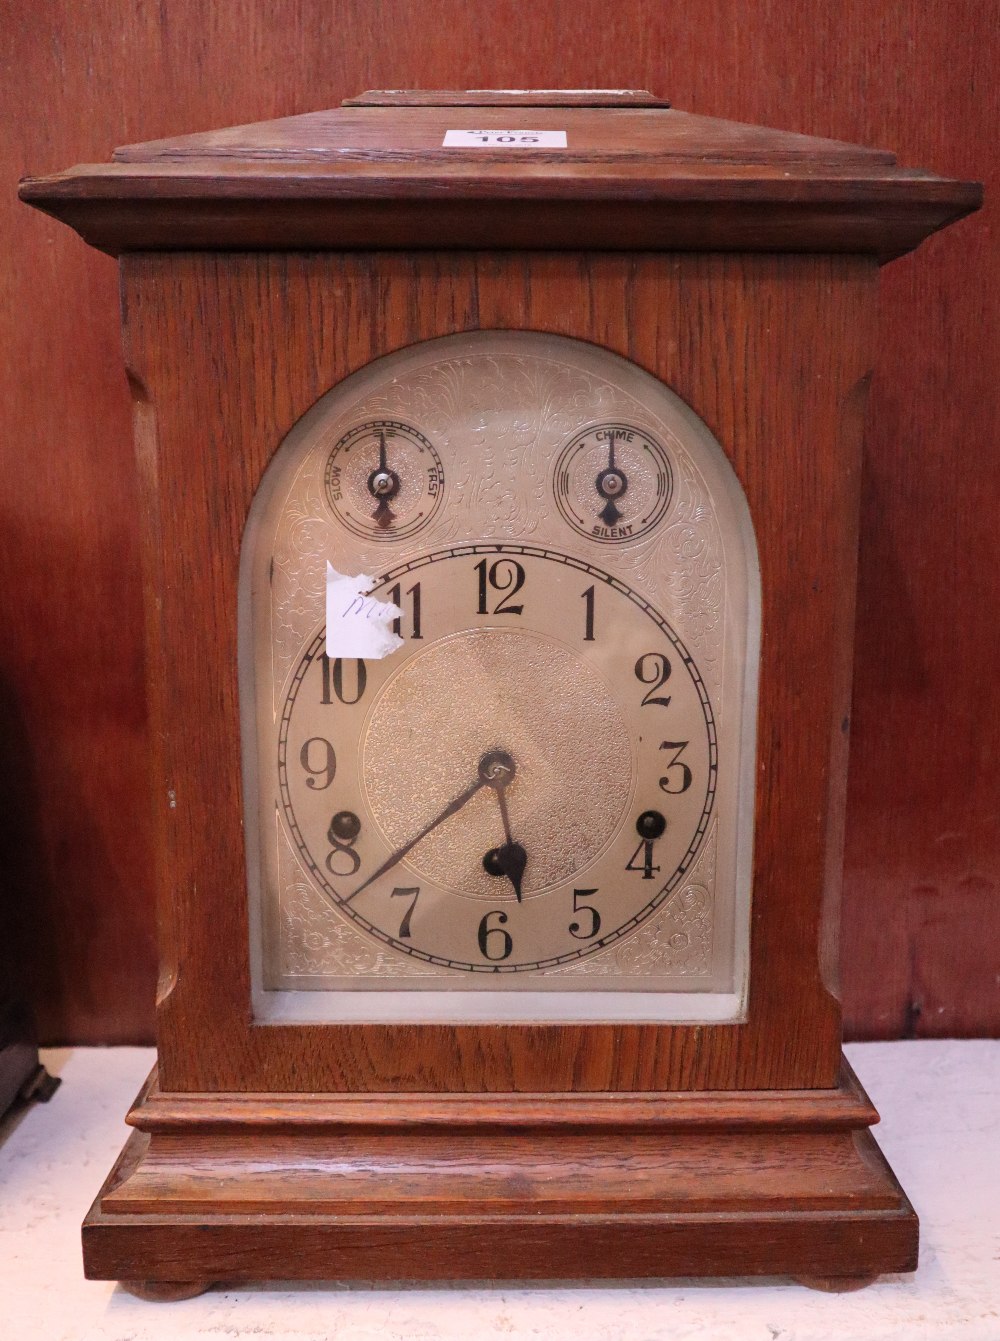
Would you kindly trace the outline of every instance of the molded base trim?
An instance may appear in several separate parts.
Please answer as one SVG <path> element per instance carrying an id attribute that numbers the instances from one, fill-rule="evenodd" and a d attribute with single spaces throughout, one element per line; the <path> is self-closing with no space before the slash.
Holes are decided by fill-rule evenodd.
<path id="1" fill-rule="evenodd" d="M 522 1121 L 504 1121 L 510 1096 L 474 1096 L 479 1120 L 447 1122 L 447 1097 L 393 1099 L 377 1121 L 372 1099 L 359 1109 L 324 1097 L 283 1105 L 281 1096 L 161 1096 L 152 1084 L 129 1119 L 138 1126 L 83 1225 L 87 1277 L 145 1282 L 340 1279 L 610 1279 L 682 1276 L 787 1275 L 814 1280 L 862 1279 L 916 1268 L 917 1218 L 867 1128 L 876 1115 L 848 1070 L 838 1091 L 626 1097 L 596 1121 L 545 1096 L 513 1096 Z"/>

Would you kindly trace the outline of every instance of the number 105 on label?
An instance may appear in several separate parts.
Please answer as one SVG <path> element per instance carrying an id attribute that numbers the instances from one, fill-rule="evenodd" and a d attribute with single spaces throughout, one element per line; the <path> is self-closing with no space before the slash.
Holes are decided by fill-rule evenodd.
<path id="1" fill-rule="evenodd" d="M 443 147 L 492 147 L 515 148 L 567 148 L 567 135 L 564 131 L 510 130 L 447 130 L 443 142 Z"/>

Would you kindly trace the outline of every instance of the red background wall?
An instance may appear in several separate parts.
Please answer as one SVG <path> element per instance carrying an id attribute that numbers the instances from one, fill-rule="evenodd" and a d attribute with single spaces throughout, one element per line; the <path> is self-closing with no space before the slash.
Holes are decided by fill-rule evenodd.
<path id="1" fill-rule="evenodd" d="M 905 163 L 987 182 L 987 209 L 883 271 L 882 349 L 873 387 L 866 456 L 842 946 L 842 978 L 848 1030 L 855 1037 L 995 1033 L 999 1026 L 1000 710 L 994 685 L 999 589 L 996 536 L 1000 517 L 1000 249 L 996 247 L 999 5 L 993 0 L 840 0 L 715 0 L 639 0 L 469 4 L 467 0 L 245 0 L 119 4 L 9 1 L 0 8 L 0 238 L 0 752 L 0 853 L 27 980 L 46 1041 L 117 1042 L 150 1039 L 155 973 L 136 515 L 128 398 L 119 353 L 115 263 L 14 199 L 17 177 L 107 157 L 113 145 L 329 107 L 364 87 L 649 87 L 685 110 L 894 148 Z"/>

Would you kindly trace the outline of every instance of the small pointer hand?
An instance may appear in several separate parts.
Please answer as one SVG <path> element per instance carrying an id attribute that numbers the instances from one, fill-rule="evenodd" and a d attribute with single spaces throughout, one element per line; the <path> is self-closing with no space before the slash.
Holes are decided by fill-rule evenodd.
<path id="1" fill-rule="evenodd" d="M 379 454 L 378 465 L 370 475 L 368 481 L 368 489 L 378 503 L 372 517 L 380 527 L 384 529 L 389 527 L 396 518 L 389 505 L 389 500 L 397 495 L 400 485 L 399 476 L 388 466 L 386 436 L 383 430 L 378 430 Z"/>
<path id="2" fill-rule="evenodd" d="M 527 862 L 527 854 L 523 846 L 513 840 L 504 791 L 514 772 L 501 765 L 494 773 L 490 780 L 495 790 L 500 809 L 506 840 L 502 847 L 491 849 L 484 858 L 484 867 L 490 874 L 505 875 L 510 879 L 518 902 L 522 901 L 522 878 Z"/>
<path id="3" fill-rule="evenodd" d="M 615 456 L 616 433 L 614 429 L 608 429 L 609 454 L 607 467 L 598 474 L 595 483 L 598 494 L 607 501 L 599 516 L 609 528 L 613 526 L 623 515 L 613 500 L 621 495 L 627 490 L 628 482 L 624 472 L 616 465 Z"/>

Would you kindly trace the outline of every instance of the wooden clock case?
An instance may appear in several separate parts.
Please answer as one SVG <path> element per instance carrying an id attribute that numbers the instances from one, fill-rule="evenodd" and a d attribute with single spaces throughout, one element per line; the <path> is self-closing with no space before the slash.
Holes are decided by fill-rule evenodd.
<path id="1" fill-rule="evenodd" d="M 125 346 L 141 479 L 162 972 L 157 1003 L 159 1064 L 128 1118 L 135 1130 L 83 1226 L 86 1273 L 171 1298 L 214 1281 L 322 1278 L 578 1278 L 779 1273 L 845 1286 L 916 1266 L 917 1219 L 869 1131 L 878 1116 L 842 1057 L 836 946 L 850 695 L 861 437 L 866 391 L 875 353 L 877 268 L 980 204 L 980 187 L 898 167 L 892 154 L 687 115 L 643 94 L 366 94 L 338 110 L 119 149 L 113 161 L 23 183 L 22 196 L 120 259 Z M 746 1019 L 736 1024 L 283 1025 L 256 1023 L 251 1009 L 237 669 L 237 587 L 243 526 L 266 465 L 288 430 L 332 386 L 380 355 L 435 337 L 481 329 L 528 329 L 586 339 L 631 360 L 673 388 L 721 442 L 746 494 L 759 548 L 763 608 L 750 974 Z M 473 126 L 566 130 L 566 150 L 443 149 L 446 130 Z"/>

